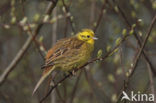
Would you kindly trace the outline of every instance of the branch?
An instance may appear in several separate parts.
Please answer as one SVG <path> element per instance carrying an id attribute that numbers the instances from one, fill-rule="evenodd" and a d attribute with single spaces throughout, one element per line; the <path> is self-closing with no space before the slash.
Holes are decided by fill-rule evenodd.
<path id="1" fill-rule="evenodd" d="M 129 35 L 125 35 L 121 40 L 122 41 L 111 50 L 107 53 L 106 54 L 104 57 L 100 58 L 95 58 L 90 61 L 86 63 L 82 66 L 78 68 L 74 68 L 74 70 L 73 68 L 74 72 L 76 72 L 82 69 L 86 66 L 97 61 L 103 61 L 107 58 L 114 53 L 115 49 L 116 51 L 117 49 L 126 39 Z M 52 86 L 48 93 L 40 100 L 40 103 L 42 103 L 51 93 L 54 89 L 64 81 L 71 76 L 72 76 L 72 73 L 69 74 L 65 76 L 63 77 L 65 78 L 63 78 L 57 82 L 54 86 Z M 50 64 L 49 66 L 51 66 Z"/>
<path id="2" fill-rule="evenodd" d="M 72 16 L 65 17 L 68 19 L 68 20 L 71 26 L 72 31 L 75 33 L 76 33 L 75 30 L 73 21 Z M 68 6 L 66 5 L 64 0 L 62 0 L 63 5 L 65 9 L 65 13 L 67 14 L 70 13 L 69 10 Z"/>
<path id="3" fill-rule="evenodd" d="M 95 33 L 97 29 L 103 16 L 103 11 L 105 8 L 107 1 L 108 0 L 104 1 L 104 3 L 101 9 L 100 14 L 97 20 L 95 27 L 94 26 L 93 30 Z"/>
<path id="4" fill-rule="evenodd" d="M 70 99 L 69 103 L 73 103 L 73 102 L 75 95 L 75 94 L 78 89 L 78 85 L 80 80 L 81 74 L 82 76 L 82 71 L 80 71 L 80 74 L 78 76 L 73 88 L 72 91 L 71 95 L 71 99 Z"/>
<path id="5" fill-rule="evenodd" d="M 155 94 L 154 82 L 154 78 L 153 77 L 152 72 L 149 65 L 147 64 L 148 71 L 149 79 L 150 84 L 149 82 L 150 85 L 149 87 L 150 87 L 152 95 L 153 94 Z M 154 98 L 155 100 L 156 98 L 156 97 Z M 156 101 L 153 102 L 156 103 Z"/>
<path id="6" fill-rule="evenodd" d="M 113 1 L 117 6 L 119 12 L 115 11 L 117 14 L 121 15 L 121 16 L 125 22 L 129 29 L 131 29 L 131 25 L 127 18 L 126 17 L 125 13 L 123 11 L 119 5 L 116 1 L 117 0 L 113 0 Z M 147 56 L 147 52 L 146 54 L 145 50 L 143 50 L 143 54 L 144 58 L 149 65 L 151 69 L 153 74 L 156 75 L 156 69 L 155 71 L 154 67 L 150 61 L 150 60 Z M 139 45 L 139 47 L 143 46 L 141 44 L 142 42 L 139 38 L 135 30 L 134 31 L 134 36 L 136 39 Z M 109 2 L 109 4 L 110 4 L 110 3 Z"/>
<path id="7" fill-rule="evenodd" d="M 154 18 L 153 18 L 151 23 L 148 29 L 147 33 L 145 37 L 145 40 L 144 40 L 142 45 L 136 58 L 133 64 L 132 71 L 130 75 L 128 76 L 131 77 L 132 76 L 138 63 L 139 59 L 141 55 L 142 52 L 143 54 L 143 50 L 147 42 L 153 27 L 155 22 L 156 22 L 156 16 L 155 14 Z"/>
<path id="8" fill-rule="evenodd" d="M 129 79 L 131 78 L 135 71 L 140 57 L 141 55 L 142 52 L 143 54 L 143 50 L 146 44 L 151 32 L 155 22 L 156 22 L 156 16 L 155 14 L 154 18 L 153 18 L 151 23 L 146 34 L 145 39 L 143 42 L 143 43 L 139 51 L 133 64 L 133 67 L 130 69 L 132 70 L 129 75 L 127 80 L 126 83 L 128 85 L 130 80 Z M 119 101 L 122 95 L 122 93 L 120 93 L 118 100 Z M 127 89 L 126 87 L 125 89 Z"/>
<path id="9" fill-rule="evenodd" d="M 28 49 L 32 42 L 35 38 L 39 32 L 41 28 L 43 25 L 43 23 L 39 23 L 41 24 L 38 24 L 37 28 L 35 29 L 34 34 L 33 36 L 29 36 L 28 38 L 22 47 L 16 55 L 14 59 L 12 61 L 8 66 L 0 77 L 0 85 L 2 85 L 7 78 L 11 71 L 14 70 L 14 69 L 19 62 L 22 58 Z M 52 11 L 56 5 L 58 0 L 52 0 L 54 1 L 50 2 L 45 13 L 45 14 L 50 15 Z"/>

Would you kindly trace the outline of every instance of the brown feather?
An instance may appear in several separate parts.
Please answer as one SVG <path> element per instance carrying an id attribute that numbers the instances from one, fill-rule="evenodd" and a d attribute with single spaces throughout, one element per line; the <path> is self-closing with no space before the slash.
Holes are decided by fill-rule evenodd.
<path id="1" fill-rule="evenodd" d="M 45 66 L 50 64 L 53 63 L 54 65 L 58 63 L 57 60 L 61 60 L 60 59 L 65 57 L 66 56 L 68 55 L 62 55 L 65 54 L 65 53 L 70 51 L 70 53 L 72 49 L 79 49 L 84 42 L 79 40 L 75 37 L 71 37 L 73 38 L 65 38 L 60 40 L 55 44 L 53 48 L 49 50 L 46 56 Z M 44 74 L 50 70 L 49 68 L 45 68 L 43 72 L 43 74 Z"/>
<path id="2" fill-rule="evenodd" d="M 87 60 L 88 59 L 85 59 L 81 57 L 85 55 L 81 55 L 84 54 L 89 55 L 86 52 L 87 48 L 87 44 L 83 45 L 86 42 L 77 39 L 77 37 L 73 37 L 69 38 L 65 38 L 60 40 L 55 44 L 53 48 L 49 50 L 45 58 L 45 63 L 43 67 L 45 67 L 43 71 L 42 77 L 41 77 L 34 90 L 33 93 L 34 94 L 35 92 L 41 84 L 49 75 L 52 71 L 59 67 L 61 67 L 62 70 L 66 70 L 66 71 L 71 69 L 75 67 L 76 65 L 80 65 L 81 66 L 83 62 Z M 80 62 L 81 60 L 82 62 L 82 63 Z M 51 65 L 53 66 L 48 66 Z"/>

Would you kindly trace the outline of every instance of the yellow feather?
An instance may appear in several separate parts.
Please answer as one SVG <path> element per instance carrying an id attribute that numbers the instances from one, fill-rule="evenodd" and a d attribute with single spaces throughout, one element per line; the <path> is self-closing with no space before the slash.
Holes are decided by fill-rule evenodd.
<path id="1" fill-rule="evenodd" d="M 71 71 L 74 67 L 75 68 L 79 67 L 86 63 L 91 56 L 91 54 L 94 48 L 94 40 L 98 39 L 95 37 L 94 36 L 94 32 L 90 29 L 83 29 L 82 31 L 76 34 L 76 36 L 62 39 L 57 42 L 54 46 L 54 47 L 49 50 L 45 58 L 45 65 L 42 77 L 40 79 L 35 87 L 35 88 L 32 94 L 34 94 L 41 84 L 47 77 L 51 72 L 57 68 L 59 68 L 59 70 L 67 71 Z M 48 67 L 48 65 L 52 65 L 54 67 L 50 68 Z"/>

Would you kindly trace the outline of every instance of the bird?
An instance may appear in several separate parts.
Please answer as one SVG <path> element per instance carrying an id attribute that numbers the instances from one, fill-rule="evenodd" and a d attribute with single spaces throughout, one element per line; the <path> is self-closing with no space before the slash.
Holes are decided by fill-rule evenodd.
<path id="1" fill-rule="evenodd" d="M 34 94 L 45 79 L 55 70 L 59 70 L 67 72 L 67 71 L 71 71 L 75 68 L 78 68 L 84 65 L 91 57 L 92 53 L 94 49 L 94 43 L 97 38 L 95 37 L 95 33 L 90 29 L 83 29 L 75 35 L 70 37 L 64 38 L 56 42 L 56 44 L 49 50 L 48 51 L 45 57 L 45 62 L 43 66 L 40 68 L 43 68 L 43 72 L 41 77 L 37 83 L 33 91 L 32 95 Z"/>

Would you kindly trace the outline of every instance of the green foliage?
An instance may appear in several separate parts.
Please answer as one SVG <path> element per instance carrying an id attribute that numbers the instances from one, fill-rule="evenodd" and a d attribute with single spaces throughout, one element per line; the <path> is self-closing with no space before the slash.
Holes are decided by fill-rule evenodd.
<path id="1" fill-rule="evenodd" d="M 40 14 L 36 13 L 33 18 L 34 23 L 35 22 L 38 22 L 40 18 Z"/>
<path id="2" fill-rule="evenodd" d="M 66 6 L 69 11 L 67 12 L 64 5 L 61 0 L 58 0 L 56 14 L 54 12 L 49 15 L 45 15 L 45 11 L 51 1 L 37 0 L 1 0 L 0 5 L 0 66 L 1 64 L 0 73 L 0 77 L 22 47 L 27 38 L 36 32 L 35 29 L 39 23 L 43 23 L 43 26 L 39 29 L 39 33 L 36 38 L 38 46 L 42 54 L 46 53 L 45 47 L 47 50 L 51 48 L 54 37 L 58 40 L 62 38 L 77 34 L 72 31 L 72 26 L 77 31 L 83 28 L 89 28 L 94 29 L 97 25 L 96 35 L 99 39 L 95 42 L 95 50 L 92 59 L 107 56 L 102 62 L 96 62 L 89 64 L 86 68 L 87 73 L 86 74 L 82 68 L 82 74 L 76 88 L 75 86 L 78 75 L 72 76 L 60 83 L 52 96 L 54 95 L 57 102 L 61 103 L 65 102 L 68 103 L 73 95 L 73 103 L 116 103 L 120 92 L 123 85 L 123 81 L 126 80 L 132 71 L 135 59 L 140 47 L 134 35 L 134 30 L 142 44 L 145 39 L 145 34 L 146 34 L 152 18 L 155 14 L 156 6 L 156 0 L 108 0 L 106 3 L 106 0 L 64 0 Z M 24 54 L 17 66 L 11 71 L 6 81 L 1 87 L 0 102 L 5 103 L 38 103 L 40 99 L 44 96 L 47 88 L 47 80 L 32 98 L 32 90 L 37 81 L 42 74 L 40 66 L 45 62 L 36 48 L 36 44 L 32 43 Z M 142 55 L 135 69 L 134 75 L 130 79 L 127 90 L 128 92 L 132 90 L 134 91 L 141 90 L 142 94 L 146 89 L 147 93 L 151 93 L 149 83 L 149 74 L 147 62 Z M 154 66 L 156 37 L 156 27 L 154 25 L 144 50 L 148 57 L 150 57 L 151 64 Z M 63 78 L 59 71 L 55 70 L 60 73 L 56 74 L 55 82 Z M 51 102 L 51 98 L 48 98 L 46 102 Z M 125 20 L 120 9 L 121 9 L 125 15 Z M 113 51 L 112 51 L 118 44 L 119 46 Z M 123 37 L 128 37 L 123 41 Z M 75 89 L 75 95 L 72 94 Z M 110 53 L 109 57 L 106 53 Z M 12 95 L 16 93 L 16 97 Z M 99 18 L 101 19 L 98 24 Z"/>
<path id="3" fill-rule="evenodd" d="M 152 8 L 156 10 L 156 1 L 154 0 L 153 0 L 152 4 Z"/>
<path id="4" fill-rule="evenodd" d="M 107 45 L 106 50 L 108 53 L 111 49 L 111 45 Z"/>
<path id="5" fill-rule="evenodd" d="M 97 58 L 101 58 L 103 53 L 104 52 L 100 49 L 99 51 L 98 49 Z"/>
<path id="6" fill-rule="evenodd" d="M 129 35 L 133 35 L 134 31 L 134 29 L 132 29 L 129 31 Z"/>
<path id="7" fill-rule="evenodd" d="M 115 44 L 118 45 L 119 45 L 122 39 L 120 37 L 116 39 Z"/>
<path id="8" fill-rule="evenodd" d="M 108 74 L 108 80 L 113 83 L 115 82 L 115 79 L 113 75 L 112 74 Z"/>
<path id="9" fill-rule="evenodd" d="M 122 34 L 124 37 L 127 33 L 127 30 L 125 29 L 122 30 Z"/>

